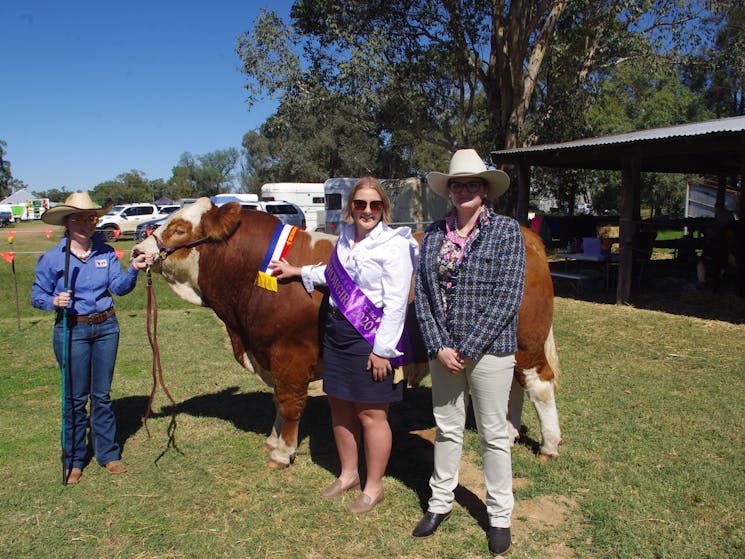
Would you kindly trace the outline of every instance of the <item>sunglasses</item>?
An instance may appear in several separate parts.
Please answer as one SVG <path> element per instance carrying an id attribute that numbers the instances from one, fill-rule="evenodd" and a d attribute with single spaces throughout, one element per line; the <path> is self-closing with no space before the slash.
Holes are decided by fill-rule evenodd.
<path id="1" fill-rule="evenodd" d="M 74 223 L 86 223 L 97 224 L 99 220 L 99 217 L 94 215 L 95 216 L 86 216 L 70 217 L 70 221 Z"/>
<path id="2" fill-rule="evenodd" d="M 383 201 L 379 200 L 369 201 L 370 212 L 381 212 L 384 206 Z M 365 211 L 368 206 L 368 201 L 355 199 L 353 202 L 353 209 L 357 211 Z"/>
<path id="3" fill-rule="evenodd" d="M 451 182 L 447 185 L 451 191 L 455 193 L 461 193 L 465 189 L 467 192 L 472 194 L 478 192 L 484 185 L 484 183 L 479 181 L 473 181 L 471 182 Z"/>

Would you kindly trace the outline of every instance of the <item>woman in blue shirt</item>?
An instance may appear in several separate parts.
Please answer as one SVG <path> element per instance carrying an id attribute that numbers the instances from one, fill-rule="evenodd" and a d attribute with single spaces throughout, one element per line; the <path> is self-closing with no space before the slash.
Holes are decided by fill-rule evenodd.
<path id="1" fill-rule="evenodd" d="M 125 295 L 135 287 L 139 271 L 152 263 L 152 257 L 139 254 L 123 272 L 113 248 L 103 242 L 95 233 L 98 220 L 109 208 L 98 208 L 86 193 L 73 193 L 61 204 L 45 212 L 41 218 L 46 224 L 66 226 L 66 234 L 59 244 L 42 255 L 37 263 L 31 297 L 33 306 L 43 310 L 56 311 L 53 344 L 56 357 L 62 370 L 66 372 L 64 402 L 65 484 L 74 484 L 80 481 L 87 456 L 86 432 L 88 423 L 87 404 L 90 398 L 90 442 L 98 463 L 114 475 L 128 471 L 120 459 L 120 448 L 116 440 L 116 423 L 110 396 L 110 392 L 119 338 L 119 324 L 115 314 L 111 294 Z"/>

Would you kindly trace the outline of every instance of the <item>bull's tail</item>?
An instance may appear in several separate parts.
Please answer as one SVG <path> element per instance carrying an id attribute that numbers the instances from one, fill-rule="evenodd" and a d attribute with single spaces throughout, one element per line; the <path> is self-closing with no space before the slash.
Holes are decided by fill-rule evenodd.
<path id="1" fill-rule="evenodd" d="M 559 358 L 555 343 L 553 331 L 553 325 L 552 325 L 544 343 L 544 352 L 547 362 L 554 374 L 553 382 L 554 386 L 554 389 L 558 389 L 559 385 L 559 379 L 561 371 L 559 362 Z"/>

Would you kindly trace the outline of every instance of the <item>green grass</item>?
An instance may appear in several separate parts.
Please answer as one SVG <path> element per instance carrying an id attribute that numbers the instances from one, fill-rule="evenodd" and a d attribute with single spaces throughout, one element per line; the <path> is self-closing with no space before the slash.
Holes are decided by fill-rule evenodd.
<path id="1" fill-rule="evenodd" d="M 435 537 L 420 541 L 408 536 L 427 502 L 432 445 L 412 432 L 433 428 L 427 385 L 407 392 L 406 401 L 391 410 L 395 448 L 385 481 L 386 500 L 370 514 L 354 519 L 344 511 L 354 495 L 330 502 L 317 498 L 318 491 L 333 480 L 338 468 L 325 397 L 311 397 L 303 419 L 298 458 L 289 470 L 269 471 L 262 446 L 274 415 L 270 391 L 233 361 L 222 326 L 210 310 L 190 306 L 174 296 L 158 276 L 154 278 L 159 307 L 159 339 L 165 380 L 177 403 L 175 411 L 159 389 L 147 433 L 140 422 L 151 387 L 151 356 L 146 334 L 145 276 L 132 294 L 116 300 L 122 335 L 113 392 L 124 459 L 131 473 L 114 478 L 93 463 L 85 469 L 81 484 L 65 488 L 60 484 L 59 435 L 60 413 L 59 372 L 51 348 L 52 315 L 31 309 L 28 298 L 37 255 L 19 253 L 46 250 L 54 241 L 19 230 L 14 245 L 21 311 L 19 332 L 10 265 L 0 260 L 0 353 L 5 357 L 0 377 L 0 473 L 5 481 L 0 490 L 0 557 L 265 558 L 488 558 L 484 533 L 478 522 L 484 515 L 476 432 L 468 431 L 456 511 Z M 745 493 L 743 489 L 745 361 L 742 347 L 745 325 L 557 297 L 555 330 L 564 372 L 557 397 L 564 441 L 559 460 L 544 464 L 534 456 L 531 445 L 539 430 L 529 403 L 524 410 L 527 440 L 512 452 L 516 500 L 511 558 L 627 558 L 740 557 L 745 555 Z M 176 450 L 166 450 L 170 412 L 177 411 Z"/>

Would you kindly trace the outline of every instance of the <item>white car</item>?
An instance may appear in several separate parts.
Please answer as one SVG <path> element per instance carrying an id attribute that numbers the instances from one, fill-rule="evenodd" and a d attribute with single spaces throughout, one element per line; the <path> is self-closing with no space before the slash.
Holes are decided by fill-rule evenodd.
<path id="1" fill-rule="evenodd" d="M 97 230 L 103 232 L 104 238 L 107 242 L 112 242 L 123 236 L 133 236 L 137 225 L 143 222 L 155 219 L 160 216 L 158 209 L 154 204 L 143 203 L 141 204 L 132 204 L 116 205 L 106 214 L 100 218 L 97 226 Z"/>
<path id="2" fill-rule="evenodd" d="M 294 203 L 285 201 L 244 201 L 224 194 L 220 199 L 211 198 L 214 203 L 219 206 L 229 202 L 238 202 L 242 208 L 266 212 L 270 213 L 286 224 L 293 225 L 305 230 L 307 226 L 306 218 L 303 211 L 300 206 Z"/>

